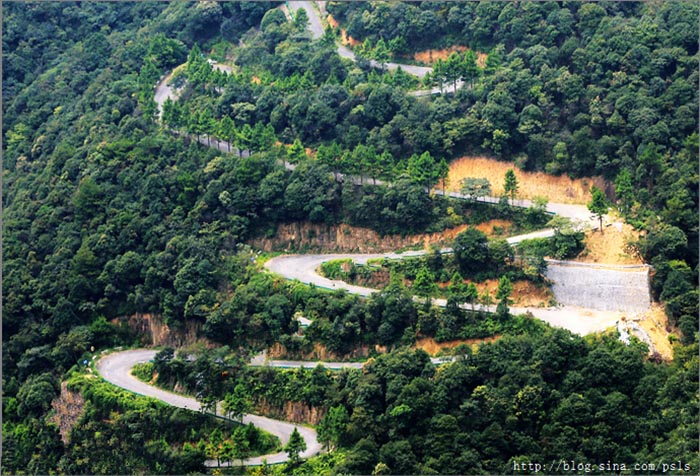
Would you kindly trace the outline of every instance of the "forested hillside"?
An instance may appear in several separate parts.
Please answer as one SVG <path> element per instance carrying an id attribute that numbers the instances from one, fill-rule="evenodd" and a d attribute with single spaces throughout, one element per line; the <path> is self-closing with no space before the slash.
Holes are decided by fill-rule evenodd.
<path id="1" fill-rule="evenodd" d="M 312 41 L 302 14 L 289 21 L 274 2 L 52 2 L 3 4 L 3 270 L 3 473 L 167 474 L 202 471 L 208 436 L 203 419 L 125 397 L 87 375 L 83 361 L 103 349 L 140 344 L 144 339 L 119 319 L 143 312 L 161 317 L 175 333 L 193 325 L 210 343 L 239 358 L 278 342 L 300 353 L 319 344 L 340 355 L 380 345 L 389 352 L 362 372 L 327 376 L 315 383 L 261 388 L 254 382 L 274 378 L 237 368 L 235 374 L 253 397 L 280 402 L 291 399 L 321 408 L 323 437 L 339 456 L 324 472 L 381 474 L 509 472 L 514 458 L 689 462 L 697 473 L 698 179 L 698 6 L 696 2 L 536 2 L 392 3 L 330 2 L 326 8 L 347 32 L 384 61 L 431 47 L 463 46 L 488 53 L 485 68 L 475 66 L 469 53 L 457 53 L 438 65 L 424 84 L 402 71 L 373 70 L 365 57 L 353 62 L 338 56 L 334 30 Z M 636 248 L 653 267 L 652 288 L 679 339 L 673 364 L 649 361 L 641 344 L 628 347 L 610 336 L 583 338 L 519 316 L 468 314 L 454 306 L 443 310 L 417 304 L 399 282 L 367 300 L 284 281 L 265 273 L 246 240 L 273 232 L 277 224 L 298 221 L 365 226 L 387 235 L 440 230 L 494 213 L 514 214 L 505 204 L 490 211 L 425 192 L 425 186 L 443 187 L 450 158 L 476 152 L 514 161 L 524 169 L 576 176 L 602 175 L 612 183 L 610 197 L 623 216 L 644 233 Z M 435 370 L 422 353 L 396 349 L 412 345 L 418 335 L 443 338 L 460 332 L 463 337 L 506 335 L 459 362 Z M 62 439 L 54 409 L 64 380 L 86 399 L 71 439 Z M 181 99 L 165 103 L 161 122 L 153 92 L 158 81 L 172 70 Z M 416 97 L 417 88 L 466 83 L 454 93 Z M 316 320 L 302 341 L 295 337 L 297 311 Z M 208 397 L 223 397 L 235 389 L 234 377 L 210 387 Z M 213 379 L 221 373 L 211 352 L 197 371 Z M 213 137 L 232 142 L 232 153 L 207 146 Z M 504 262 L 490 257 L 481 263 L 498 275 Z M 518 218 L 524 225 L 543 224 L 533 211 Z M 188 385 L 186 368 L 166 383 Z M 210 57 L 229 65 L 230 75 L 211 67 Z M 359 183 L 342 179 L 340 171 L 358 177 Z"/>

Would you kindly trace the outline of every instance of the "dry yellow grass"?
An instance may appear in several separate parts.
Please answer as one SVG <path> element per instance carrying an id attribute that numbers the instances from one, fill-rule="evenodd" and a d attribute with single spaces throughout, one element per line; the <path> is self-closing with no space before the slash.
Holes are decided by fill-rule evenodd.
<path id="1" fill-rule="evenodd" d="M 511 297 L 514 306 L 523 307 L 534 307 L 547 306 L 551 297 L 551 291 L 547 288 L 540 288 L 529 281 L 523 280 L 513 281 L 513 290 Z M 495 303 L 495 296 L 498 286 L 498 279 L 491 279 L 480 283 L 475 284 L 481 296 L 487 289 Z"/>
<path id="2" fill-rule="evenodd" d="M 505 173 L 509 169 L 513 169 L 518 180 L 519 186 L 518 198 L 525 199 L 532 199 L 539 196 L 545 198 L 551 203 L 587 204 L 591 199 L 590 190 L 592 184 L 605 190 L 605 181 L 600 177 L 572 179 L 567 176 L 555 176 L 540 172 L 526 172 L 519 169 L 514 162 L 507 162 L 485 157 L 463 157 L 450 162 L 449 189 L 455 191 L 459 190 L 461 180 L 468 177 L 484 177 L 490 181 L 494 195 L 499 196 L 503 195 L 503 185 Z"/>
<path id="3" fill-rule="evenodd" d="M 640 256 L 631 254 L 625 245 L 630 241 L 639 239 L 639 232 L 635 230 L 632 226 L 621 222 L 616 222 L 608 227 L 604 227 L 604 232 L 602 233 L 598 230 L 590 231 L 586 233 L 585 242 L 585 250 L 576 259 L 576 261 L 593 263 L 616 264 L 642 264 L 643 261 Z"/>
<path id="4" fill-rule="evenodd" d="M 469 339 L 455 340 L 438 343 L 431 337 L 425 337 L 418 339 L 413 347 L 418 349 L 422 349 L 430 355 L 434 356 L 444 349 L 450 349 L 463 344 L 469 345 L 473 349 L 482 343 L 493 342 L 500 338 L 500 336 L 495 336 L 479 339 Z"/>
<path id="5" fill-rule="evenodd" d="M 502 229 L 504 233 L 508 233 L 508 231 L 512 225 L 512 221 L 506 220 L 497 219 L 493 219 L 486 222 L 481 223 L 473 227 L 484 233 L 488 236 L 493 237 L 498 236 L 495 229 L 498 228 Z M 467 228 L 465 225 L 465 229 Z"/>
<path id="6" fill-rule="evenodd" d="M 667 317 L 662 306 L 657 304 L 653 304 L 651 309 L 644 314 L 639 324 L 648 334 L 656 350 L 664 360 L 669 361 L 673 359 L 673 348 L 669 340 L 668 323 Z"/>

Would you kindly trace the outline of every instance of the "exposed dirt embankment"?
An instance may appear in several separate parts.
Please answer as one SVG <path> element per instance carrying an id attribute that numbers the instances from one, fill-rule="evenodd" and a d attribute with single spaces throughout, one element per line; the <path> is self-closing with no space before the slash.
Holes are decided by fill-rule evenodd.
<path id="1" fill-rule="evenodd" d="M 138 313 L 128 317 L 118 318 L 112 321 L 119 321 L 124 322 L 134 331 L 141 335 L 145 340 L 144 344 L 154 346 L 159 346 L 163 345 L 177 348 L 193 344 L 197 342 L 206 342 L 206 340 L 198 337 L 201 324 L 197 322 L 190 321 L 186 322 L 182 328 L 173 328 L 164 323 L 162 316 L 149 313 Z"/>
<path id="2" fill-rule="evenodd" d="M 417 340 L 414 347 L 418 349 L 422 349 L 430 355 L 435 356 L 443 350 L 451 349 L 463 344 L 470 346 L 473 349 L 479 346 L 480 344 L 488 342 L 494 342 L 501 337 L 498 335 L 479 339 L 464 339 L 441 342 L 437 343 L 433 337 L 424 337 Z"/>
<path id="3" fill-rule="evenodd" d="M 66 382 L 62 382 L 60 395 L 51 402 L 51 407 L 55 410 L 55 414 L 49 419 L 58 425 L 61 439 L 66 446 L 70 441 L 70 432 L 80 419 L 83 413 L 85 405 L 84 399 L 80 393 L 69 390 Z"/>
<path id="4" fill-rule="evenodd" d="M 341 28 L 340 30 L 341 36 L 341 43 L 345 45 L 354 46 L 362 44 L 362 41 L 357 40 L 353 38 L 347 34 L 346 30 Z M 332 17 L 332 15 L 328 15 L 326 18 L 330 26 L 334 29 L 339 28 L 339 22 Z"/>
<path id="5" fill-rule="evenodd" d="M 513 306 L 528 307 L 544 307 L 548 305 L 552 297 L 552 294 L 549 288 L 545 286 L 538 286 L 531 281 L 523 280 L 513 281 L 513 291 L 510 297 L 513 301 Z M 491 279 L 480 283 L 475 283 L 480 295 L 487 290 L 491 296 L 495 299 L 496 292 L 498 287 L 498 279 Z"/>
<path id="6" fill-rule="evenodd" d="M 639 323 L 640 327 L 645 330 L 652 342 L 656 350 L 664 361 L 669 361 L 673 360 L 673 346 L 668 338 L 672 335 L 677 339 L 678 333 L 675 329 L 671 329 L 666 315 L 663 306 L 657 304 L 653 304 L 650 310 L 641 316 Z"/>
<path id="7" fill-rule="evenodd" d="M 413 59 L 429 65 L 433 64 L 439 59 L 444 61 L 449 57 L 452 52 L 464 52 L 471 49 L 465 46 L 454 46 L 444 49 L 430 49 L 414 53 Z M 475 52 L 477 59 L 477 65 L 481 68 L 485 67 L 487 56 L 485 53 Z"/>
<path id="8" fill-rule="evenodd" d="M 340 354 L 329 350 L 324 346 L 318 343 L 314 343 L 313 349 L 309 351 L 302 350 L 293 352 L 280 343 L 276 343 L 267 350 L 267 357 L 271 359 L 285 359 L 311 361 L 344 361 L 369 358 L 370 352 L 370 347 L 366 346 L 362 346 L 358 347 L 348 354 Z M 386 352 L 386 348 L 379 346 L 375 346 L 375 352 Z"/>
<path id="9" fill-rule="evenodd" d="M 628 265 L 633 264 L 643 264 L 643 260 L 636 249 L 630 244 L 639 240 L 640 232 L 636 231 L 632 226 L 618 221 L 613 223 L 609 226 L 604 226 L 604 231 L 596 230 L 590 231 L 586 233 L 585 244 L 585 250 L 574 260 L 579 262 L 614 264 Z"/>
<path id="10" fill-rule="evenodd" d="M 461 186 L 460 181 L 467 177 L 480 177 L 487 178 L 491 183 L 493 195 L 502 196 L 504 192 L 503 187 L 505 174 L 508 169 L 513 169 L 518 180 L 519 188 L 518 198 L 527 199 L 532 199 L 536 197 L 545 197 L 550 203 L 586 204 L 591 200 L 590 189 L 593 184 L 607 193 L 611 193 L 612 189 L 602 177 L 595 177 L 576 179 L 572 179 L 566 175 L 556 176 L 540 172 L 528 172 L 520 170 L 513 162 L 500 161 L 492 158 L 484 157 L 463 157 L 450 162 L 449 182 L 451 190 L 458 191 Z"/>
<path id="11" fill-rule="evenodd" d="M 264 415 L 271 418 L 284 420 L 290 422 L 317 425 L 325 415 L 326 409 L 319 407 L 310 406 L 302 402 L 294 402 L 288 401 L 284 403 L 282 407 L 273 404 L 263 398 L 254 405 L 256 414 Z"/>
<path id="12" fill-rule="evenodd" d="M 468 225 L 462 225 L 434 233 L 405 236 L 397 235 L 380 236 L 377 232 L 366 228 L 353 227 L 345 224 L 335 225 L 327 225 L 304 222 L 289 223 L 279 225 L 275 234 L 272 238 L 255 238 L 250 241 L 251 246 L 266 251 L 342 252 L 356 252 L 363 253 L 386 252 L 408 247 L 419 246 L 427 247 L 434 243 L 441 244 L 448 244 L 460 233 L 466 229 Z M 488 234 L 493 232 L 494 227 L 508 227 L 508 222 L 497 220 L 493 220 L 476 227 Z"/>

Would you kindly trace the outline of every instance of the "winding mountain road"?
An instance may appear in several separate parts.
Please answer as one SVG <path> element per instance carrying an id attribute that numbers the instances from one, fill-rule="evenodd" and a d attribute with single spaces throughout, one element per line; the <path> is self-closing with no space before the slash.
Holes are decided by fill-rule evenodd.
<path id="1" fill-rule="evenodd" d="M 196 399 L 166 391 L 147 384 L 139 380 L 130 373 L 135 364 L 151 361 L 158 351 L 143 349 L 137 349 L 114 353 L 101 358 L 97 364 L 97 369 L 100 375 L 107 381 L 117 386 L 141 395 L 152 397 L 170 405 L 194 411 L 200 411 L 201 407 Z M 287 444 L 295 427 L 306 442 L 307 449 L 299 455 L 304 459 L 318 454 L 323 447 L 317 438 L 317 432 L 313 429 L 274 419 L 249 414 L 243 417 L 243 424 L 251 423 L 260 428 L 271 433 L 279 438 L 283 446 Z M 269 465 L 288 461 L 288 456 L 284 451 L 272 454 L 245 459 L 242 464 L 249 466 L 261 465 L 266 461 Z M 209 467 L 216 467 L 220 465 L 214 460 L 206 460 L 205 465 Z M 221 412 L 217 410 L 217 415 L 224 416 Z M 222 467 L 230 464 L 221 462 Z"/>
<path id="2" fill-rule="evenodd" d="M 153 360 L 158 351 L 147 349 L 135 349 L 108 354 L 100 359 L 96 365 L 97 371 L 104 379 L 112 384 L 140 395 L 151 397 L 173 406 L 194 411 L 201 411 L 201 405 L 196 399 L 164 390 L 148 384 L 133 376 L 131 372 L 135 365 Z M 322 446 L 314 429 L 279 420 L 251 414 L 243 415 L 242 423 L 246 424 L 250 423 L 278 437 L 283 446 L 287 444 L 295 427 L 306 443 L 306 450 L 300 454 L 300 458 L 308 458 L 321 452 Z M 264 353 L 256 356 L 250 362 L 250 366 L 266 366 L 278 368 L 315 368 L 318 364 L 330 369 L 338 370 L 346 368 L 361 369 L 366 362 L 317 362 L 282 360 L 267 360 Z M 246 466 L 253 466 L 265 464 L 276 464 L 288 461 L 287 452 L 280 452 L 244 459 L 241 463 Z M 208 467 L 224 467 L 232 465 L 232 463 L 213 460 L 206 460 L 204 464 Z M 435 365 L 451 362 L 454 358 L 431 358 L 431 362 Z M 219 407 L 217 408 L 217 416 L 225 416 Z"/>
<path id="3" fill-rule="evenodd" d="M 329 290 L 344 289 L 351 293 L 366 297 L 380 290 L 349 284 L 343 281 L 329 279 L 318 274 L 317 270 L 324 262 L 336 259 L 350 259 L 359 264 L 365 264 L 368 260 L 380 258 L 395 259 L 423 255 L 425 251 L 413 251 L 399 254 L 394 253 L 374 254 L 355 254 L 351 253 L 335 254 L 282 255 L 271 259 L 264 264 L 269 271 L 291 280 L 295 280 Z M 621 312 L 596 310 L 575 306 L 560 306 L 551 308 L 529 307 L 511 307 L 511 312 L 515 314 L 525 314 L 530 313 L 535 317 L 553 326 L 567 329 L 576 334 L 585 335 L 603 331 L 614 326 L 625 314 Z M 446 299 L 434 299 L 434 304 L 442 307 L 446 306 Z M 489 312 L 496 312 L 496 306 L 480 306 L 482 310 Z"/>
<path id="4" fill-rule="evenodd" d="M 293 279 L 327 289 L 343 289 L 362 296 L 368 296 L 378 290 L 328 279 L 319 275 L 317 270 L 323 262 L 335 259 L 349 258 L 360 265 L 374 258 L 401 259 L 406 257 L 423 255 L 425 251 L 410 251 L 405 253 L 284 255 L 269 260 L 265 265 L 268 270 L 287 279 Z M 110 354 L 100 359 L 97 364 L 97 370 L 106 381 L 135 393 L 155 398 L 171 405 L 195 411 L 200 411 L 200 404 L 195 399 L 163 390 L 144 383 L 130 373 L 134 365 L 152 360 L 156 350 L 138 349 Z M 557 327 L 565 328 L 582 335 L 602 331 L 615 325 L 624 314 L 620 312 L 595 310 L 574 306 L 564 306 L 553 308 L 511 308 L 511 312 L 518 314 L 530 313 L 535 317 Z M 305 440 L 307 448 L 300 456 L 306 458 L 318 454 L 322 448 L 315 430 L 279 420 L 253 415 L 244 415 L 243 423 L 250 423 L 277 436 L 283 445 L 287 443 L 295 427 Z M 364 363 L 330 362 L 310 362 L 267 360 L 264 355 L 258 355 L 250 363 L 254 366 L 266 365 L 281 368 L 314 367 L 320 363 L 331 369 L 350 368 L 361 368 Z M 547 204 L 547 211 L 581 222 L 590 222 L 592 218 L 587 208 L 581 205 L 559 204 Z M 292 12 L 304 7 L 309 17 L 309 29 L 315 39 L 323 35 L 323 23 L 312 1 L 289 1 Z M 161 80 L 155 89 L 154 95 L 160 117 L 165 99 L 176 100 L 180 92 L 167 85 L 171 75 Z M 282 463 L 289 459 L 285 452 L 244 459 L 243 465 L 254 465 Z M 373 66 L 394 69 L 399 68 L 422 79 L 432 68 L 388 63 L 381 65 L 374 62 Z M 515 244 L 525 239 L 551 236 L 554 230 L 544 230 L 535 233 L 509 238 L 509 244 Z M 214 147 L 223 152 L 234 150 L 228 143 L 216 140 L 212 142 L 198 137 L 200 143 Z M 338 49 L 339 56 L 355 61 L 354 53 L 341 44 Z M 417 96 L 440 93 L 438 87 L 430 90 L 416 91 L 410 93 Z M 219 467 L 218 461 L 206 460 L 205 465 L 211 467 Z M 230 71 L 229 66 L 212 63 L 214 68 Z M 432 362 L 438 365 L 451 359 L 432 358 Z M 532 206 L 529 201 L 523 200 L 516 204 L 523 207 Z M 496 203 L 498 198 L 486 197 L 482 201 Z M 495 312 L 495 306 L 481 306 L 484 310 Z M 453 198 L 466 199 L 458 193 L 448 193 Z M 437 305 L 445 306 L 445 300 L 434 300 Z M 230 463 L 220 463 L 224 467 Z"/>
<path id="5" fill-rule="evenodd" d="M 308 29 L 311 33 L 313 39 L 318 39 L 322 37 L 324 33 L 324 27 L 318 10 L 313 1 L 289 1 L 288 3 L 292 11 L 295 12 L 302 7 L 305 10 L 309 19 Z M 400 68 L 404 71 L 421 79 L 422 79 L 433 69 L 429 67 L 401 64 L 391 62 L 381 63 L 371 59 L 370 63 L 372 67 L 393 70 Z M 356 59 L 355 55 L 346 45 L 337 45 L 338 55 L 354 62 Z M 426 90 L 418 92 L 415 95 L 435 94 L 441 91 L 437 88 L 433 90 Z"/>
<path id="6" fill-rule="evenodd" d="M 329 260 L 350 258 L 360 265 L 370 259 L 377 258 L 400 259 L 404 257 L 422 255 L 424 251 L 414 251 L 398 254 L 394 253 L 376 254 L 287 255 L 274 258 L 266 263 L 267 269 L 287 279 L 297 279 L 304 283 L 328 289 L 345 289 L 349 292 L 364 296 L 368 296 L 379 290 L 349 284 L 341 281 L 330 280 L 319 275 L 316 270 L 322 263 Z M 615 325 L 627 313 L 606 309 L 591 309 L 592 305 L 584 307 L 570 305 L 553 308 L 510 308 L 513 313 L 524 314 L 529 312 L 534 316 L 554 326 L 568 329 L 575 333 L 583 335 L 602 331 Z M 547 203 L 547 212 L 569 218 L 576 222 L 595 225 L 595 220 L 585 205 Z M 166 77 L 156 86 L 155 97 L 160 112 L 166 98 L 176 99 L 178 93 L 166 85 L 170 77 Z M 525 239 L 550 237 L 554 230 L 548 229 L 528 234 L 509 238 L 508 242 L 512 245 Z M 197 139 L 201 144 L 213 147 L 223 152 L 234 150 L 228 143 L 214 139 L 210 141 L 203 137 Z M 530 207 L 533 203 L 528 200 L 517 200 L 515 205 L 521 207 Z M 498 203 L 499 199 L 495 197 L 483 197 L 478 200 L 488 203 Z M 458 192 L 447 192 L 447 196 L 458 199 L 468 199 Z M 434 300 L 437 305 L 445 306 L 444 300 Z M 493 312 L 495 307 L 483 307 L 485 311 Z M 293 169 L 294 165 L 285 163 L 285 167 Z M 292 2 L 304 4 L 309 2 Z"/>

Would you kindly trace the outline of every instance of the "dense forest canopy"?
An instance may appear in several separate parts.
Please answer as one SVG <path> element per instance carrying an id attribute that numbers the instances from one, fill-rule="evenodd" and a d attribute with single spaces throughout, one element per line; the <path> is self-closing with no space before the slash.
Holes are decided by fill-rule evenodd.
<path id="1" fill-rule="evenodd" d="M 327 9 L 347 32 L 373 52 L 399 62 L 422 49 L 461 46 L 487 54 L 485 66 L 472 67 L 468 53 L 456 53 L 423 84 L 405 72 L 374 69 L 362 57 L 355 63 L 338 56 L 333 31 L 313 41 L 301 19 L 290 23 L 273 2 L 48 2 L 3 4 L 3 471 L 11 473 L 171 473 L 202 471 L 204 426 L 187 435 L 184 428 L 205 425 L 203 419 L 132 400 L 80 376 L 80 363 L 95 351 L 140 343 L 140 336 L 114 318 L 149 312 L 161 317 L 176 331 L 193 324 L 211 343 L 255 350 L 280 341 L 294 350 L 297 310 L 316 319 L 302 345 L 321 344 L 342 355 L 360 346 L 384 345 L 390 350 L 413 344 L 417 335 L 507 335 L 456 363 L 435 370 L 424 353 L 396 349 L 369 366 L 367 372 L 299 377 L 307 392 L 293 392 L 292 378 L 240 370 L 239 377 L 253 397 L 262 398 L 255 381 L 281 379 L 264 398 L 277 401 L 297 398 L 326 412 L 319 431 L 340 456 L 332 472 L 403 473 L 508 472 L 514 459 L 681 460 L 697 467 L 698 187 L 698 6 L 696 2 L 328 2 Z M 514 160 L 521 168 L 577 177 L 601 174 L 614 184 L 610 194 L 621 214 L 644 233 L 637 247 L 654 269 L 651 287 L 681 337 L 673 364 L 647 361 L 643 347 L 628 347 L 609 336 L 584 338 L 512 315 L 473 316 L 453 307 L 442 310 L 418 305 L 403 286 L 393 286 L 367 300 L 282 281 L 263 272 L 246 240 L 272 232 L 279 223 L 295 221 L 366 226 L 385 234 L 440 230 L 492 212 L 424 193 L 424 187 L 441 183 L 449 159 L 474 152 Z M 68 444 L 48 419 L 65 380 L 88 401 Z M 184 92 L 158 119 L 153 93 L 159 78 L 182 65 L 175 77 Z M 413 90 L 465 79 L 466 86 L 453 93 L 417 98 Z M 225 153 L 197 142 L 203 134 L 229 141 L 251 154 Z M 216 72 L 201 54 L 232 63 L 232 74 Z M 365 177 L 362 186 L 338 179 L 339 171 Z M 85 436 L 101 433 L 100 450 Z M 281 165 L 283 159 L 298 166 L 293 172 Z M 121 441 L 120 431 L 139 435 Z M 368 186 L 379 178 L 392 183 Z M 493 269 L 504 263 L 484 260 Z"/>

